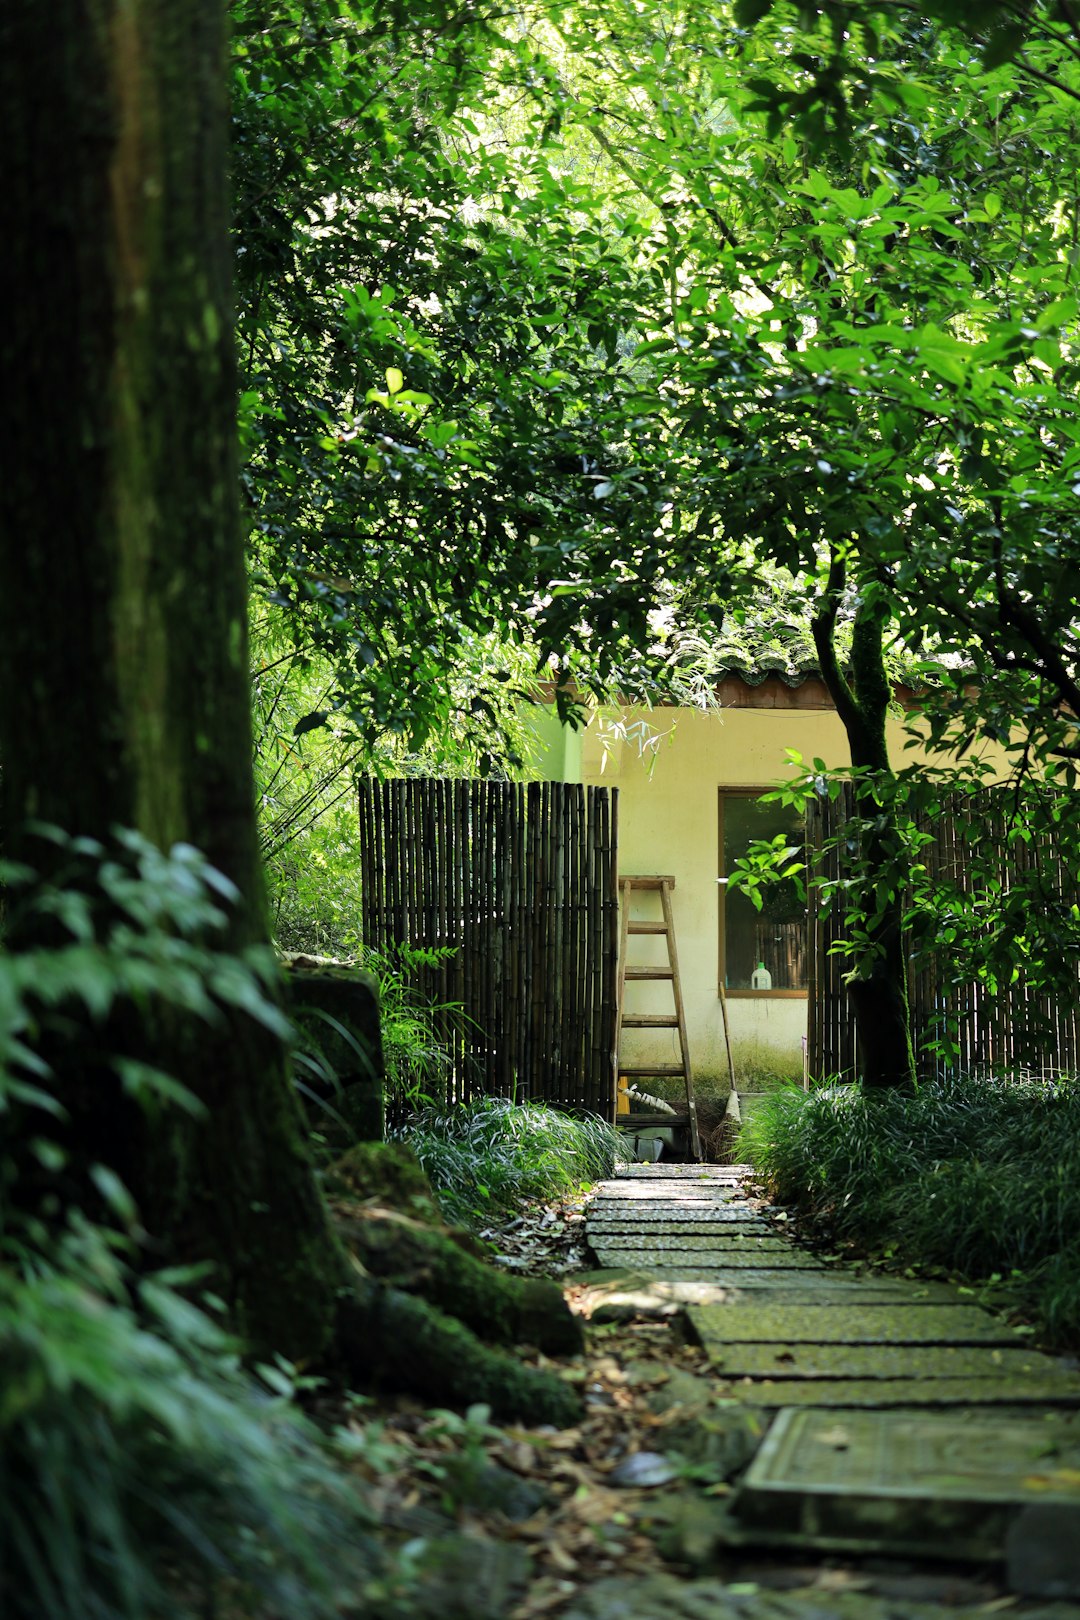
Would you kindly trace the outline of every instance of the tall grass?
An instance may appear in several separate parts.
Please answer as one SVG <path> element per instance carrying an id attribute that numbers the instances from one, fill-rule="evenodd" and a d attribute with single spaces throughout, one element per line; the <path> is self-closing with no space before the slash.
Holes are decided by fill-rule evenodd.
<path id="1" fill-rule="evenodd" d="M 854 1241 L 863 1251 L 888 1251 L 910 1264 L 943 1268 L 973 1283 L 1004 1282 L 1014 1303 L 1031 1315 L 1050 1340 L 1062 1345 L 1080 1345 L 1080 1083 L 1066 1078 L 1053 1084 L 960 1077 L 923 1085 L 914 1095 L 866 1092 L 855 1086 L 824 1087 L 809 1093 L 790 1087 L 764 1101 L 742 1128 L 738 1150 L 757 1168 L 778 1200 L 810 1214 L 832 1238 Z"/>
<path id="2" fill-rule="evenodd" d="M 542 1104 L 517 1104 L 502 1098 L 484 1098 L 442 1110 L 431 1108 L 420 1111 L 396 1134 L 415 1151 L 449 1219 L 474 1227 L 516 1210 L 524 1200 L 552 1199 L 573 1194 L 581 1185 L 612 1174 L 620 1133 L 597 1116 L 568 1114 Z"/>

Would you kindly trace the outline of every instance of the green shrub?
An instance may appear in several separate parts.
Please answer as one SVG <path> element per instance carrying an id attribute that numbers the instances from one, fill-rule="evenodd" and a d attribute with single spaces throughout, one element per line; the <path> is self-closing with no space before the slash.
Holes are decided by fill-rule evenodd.
<path id="1" fill-rule="evenodd" d="M 611 1174 L 620 1141 L 619 1133 L 596 1115 L 572 1115 L 538 1103 L 517 1104 L 502 1098 L 483 1098 L 443 1110 L 427 1109 L 417 1114 L 395 1134 L 412 1148 L 423 1167 L 449 1219 L 475 1228 L 501 1215 L 515 1212 L 523 1200 L 548 1200 L 571 1195 L 585 1184 Z"/>
<path id="2" fill-rule="evenodd" d="M 1058 1343 L 1080 1341 L 1080 1083 L 1067 1078 L 1055 1084 L 961 1077 L 922 1085 L 915 1094 L 866 1091 L 857 1086 L 827 1086 L 807 1093 L 790 1086 L 764 1101 L 741 1129 L 739 1151 L 762 1175 L 776 1199 L 812 1215 L 835 1238 L 852 1241 L 865 1251 L 887 1251 L 910 1263 L 943 1268 L 974 1283 L 1004 1283 L 1010 1296 Z"/>

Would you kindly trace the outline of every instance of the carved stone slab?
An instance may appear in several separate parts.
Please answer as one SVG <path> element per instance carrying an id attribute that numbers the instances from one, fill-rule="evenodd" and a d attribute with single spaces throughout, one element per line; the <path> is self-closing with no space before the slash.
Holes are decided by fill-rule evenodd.
<path id="1" fill-rule="evenodd" d="M 806 1535 L 835 1544 L 936 1555 L 1016 1560 L 1014 1542 L 1023 1541 L 1036 1573 L 1020 1583 L 1021 1589 L 1063 1596 L 1075 1590 L 1077 1566 L 1071 1551 L 1080 1537 L 1080 1429 L 1068 1418 L 997 1418 L 991 1423 L 964 1423 L 942 1413 L 803 1411 L 787 1409 L 778 1416 L 746 1475 L 735 1505 L 738 1521 L 767 1541 Z M 1053 1516 L 1054 1535 L 1044 1548 L 1035 1544 L 1048 1512 Z"/>
<path id="2" fill-rule="evenodd" d="M 1022 1345 L 1022 1339 L 1007 1325 L 975 1307 L 930 1304 L 857 1306 L 767 1304 L 694 1308 L 689 1313 L 690 1323 L 705 1347 L 723 1350 L 733 1343 L 784 1344 L 981 1344 Z"/>

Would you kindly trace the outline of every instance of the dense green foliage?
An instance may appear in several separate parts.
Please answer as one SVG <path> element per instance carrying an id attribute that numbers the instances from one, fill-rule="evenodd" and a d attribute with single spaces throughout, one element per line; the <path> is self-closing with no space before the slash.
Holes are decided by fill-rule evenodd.
<path id="1" fill-rule="evenodd" d="M 1072 1079 L 1053 1085 L 1025 1081 L 962 1078 L 923 1085 L 914 1096 L 868 1093 L 855 1086 L 829 1086 L 806 1093 L 793 1087 L 772 1094 L 743 1126 L 738 1147 L 777 1199 L 809 1217 L 820 1233 L 896 1263 L 936 1268 L 974 1284 L 1001 1284 L 1005 1301 L 1032 1317 L 1043 1334 L 1055 1343 L 1074 1345 L 1080 1332 L 1080 1260 L 1075 1239 L 1080 1219 L 1080 1086 Z"/>
<path id="2" fill-rule="evenodd" d="M 237 8 L 236 93 L 238 236 L 254 582 L 276 602 L 297 657 L 322 659 L 327 683 L 292 726 L 335 727 L 345 750 L 452 735 L 483 770 L 530 661 L 583 687 L 694 690 L 724 661 L 718 638 L 792 644 L 775 607 L 813 643 L 863 769 L 860 862 L 852 871 L 854 987 L 897 978 L 905 919 L 894 875 L 910 861 L 905 786 L 882 751 L 884 669 L 927 661 L 934 672 L 925 723 L 945 755 L 967 756 L 978 730 L 1011 748 L 1018 773 L 1055 760 L 1057 792 L 1031 795 L 1024 814 L 1062 839 L 1077 686 L 1076 192 L 1072 182 L 1078 96 L 1075 30 L 1064 9 L 1001 7 L 743 4 L 711 10 L 654 0 L 616 16 L 605 0 L 534 8 L 516 21 L 432 5 L 405 30 L 395 8 L 249 3 Z M 1057 923 L 1042 942 L 1027 932 L 1023 972 L 1052 975 L 1061 960 Z M 854 621 L 865 631 L 862 682 L 845 656 Z"/>
<path id="3" fill-rule="evenodd" d="M 527 1199 L 551 1200 L 574 1194 L 582 1185 L 611 1174 L 619 1144 L 619 1133 L 595 1116 L 576 1117 L 541 1104 L 518 1104 L 500 1098 L 485 1098 L 446 1110 L 430 1109 L 417 1113 L 400 1132 L 416 1155 L 449 1218 L 474 1229 L 513 1212 Z"/>
<path id="4" fill-rule="evenodd" d="M 370 1550 L 365 1514 L 321 1440 L 290 1405 L 293 1378 L 284 1364 L 248 1373 L 213 1304 L 197 1304 L 210 1279 L 195 1272 L 146 1272 L 140 1212 L 114 1171 L 71 1140 L 52 1064 L 79 1065 L 107 1099 L 109 1085 L 120 1085 L 152 1118 L 200 1106 L 176 1079 L 125 1050 L 131 1031 L 117 1011 L 136 1003 L 144 1017 L 178 1015 L 213 1024 L 231 1003 L 279 1027 L 282 1017 L 266 994 L 264 957 L 246 963 L 216 948 L 233 887 L 188 848 L 163 855 L 129 832 L 111 848 L 41 829 L 59 857 L 48 885 L 25 869 L 6 866 L 9 934 L 40 943 L 0 957 L 0 1348 L 5 1381 L 0 1417 L 0 1606 L 16 1620 L 142 1620 L 148 1614 L 202 1615 L 210 1592 L 224 1584 L 299 1615 L 331 1614 L 339 1581 L 361 1589 Z"/>

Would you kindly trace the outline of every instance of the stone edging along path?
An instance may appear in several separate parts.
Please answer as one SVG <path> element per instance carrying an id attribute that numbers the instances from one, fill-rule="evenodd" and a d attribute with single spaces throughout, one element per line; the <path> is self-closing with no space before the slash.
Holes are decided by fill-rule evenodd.
<path id="1" fill-rule="evenodd" d="M 745 1167 L 693 1165 L 626 1166 L 615 1179 L 598 1185 L 587 1208 L 587 1237 L 601 1272 L 592 1274 L 596 1297 L 609 1316 L 643 1311 L 680 1311 L 708 1356 L 718 1398 L 742 1403 L 761 1417 L 762 1439 L 730 1502 L 724 1535 L 730 1545 L 994 1562 L 1014 1592 L 1049 1598 L 1080 1598 L 1080 1372 L 1031 1346 L 1030 1338 L 943 1284 L 864 1274 L 854 1265 L 828 1262 L 795 1245 L 766 1205 L 753 1196 Z"/>

